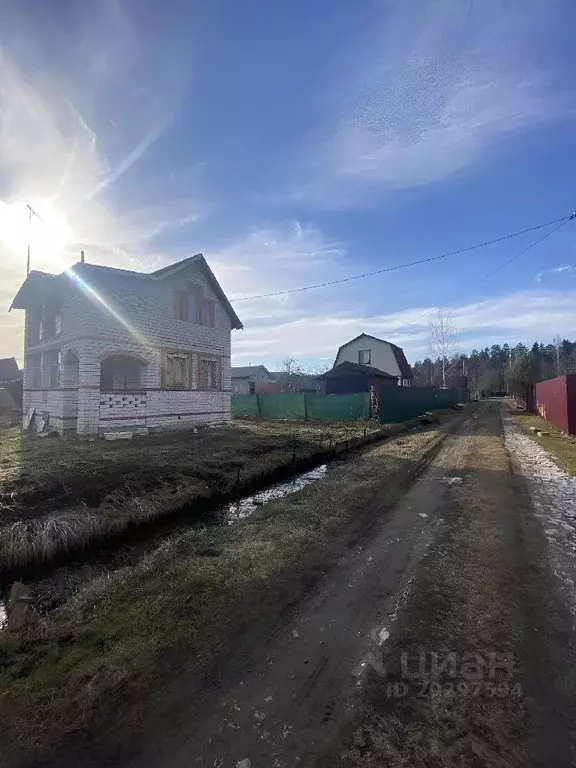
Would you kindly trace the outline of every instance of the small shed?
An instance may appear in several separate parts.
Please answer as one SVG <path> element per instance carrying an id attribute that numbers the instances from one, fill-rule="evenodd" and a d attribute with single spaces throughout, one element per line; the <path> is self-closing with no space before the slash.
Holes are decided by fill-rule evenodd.
<path id="1" fill-rule="evenodd" d="M 344 361 L 318 378 L 324 379 L 326 394 L 350 394 L 362 392 L 380 391 L 382 387 L 398 387 L 398 378 L 373 367 L 348 361 Z"/>

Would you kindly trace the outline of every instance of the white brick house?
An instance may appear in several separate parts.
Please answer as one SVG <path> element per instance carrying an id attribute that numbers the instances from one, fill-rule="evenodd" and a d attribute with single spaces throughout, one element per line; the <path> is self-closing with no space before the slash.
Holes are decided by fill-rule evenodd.
<path id="1" fill-rule="evenodd" d="M 243 327 L 201 253 L 149 274 L 80 263 L 58 276 L 32 270 L 15 297 L 11 307 L 26 310 L 23 413 L 34 407 L 36 426 L 45 420 L 49 428 L 64 433 L 92 436 L 115 431 L 146 432 L 157 429 L 230 421 L 230 360 L 231 330 Z"/>

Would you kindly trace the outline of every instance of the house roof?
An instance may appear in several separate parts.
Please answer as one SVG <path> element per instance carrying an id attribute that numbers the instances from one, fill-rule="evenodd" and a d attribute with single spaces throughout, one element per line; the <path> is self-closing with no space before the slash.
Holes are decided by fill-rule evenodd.
<path id="1" fill-rule="evenodd" d="M 171 275 L 179 272 L 191 264 L 197 264 L 204 274 L 212 289 L 221 302 L 231 320 L 233 329 L 242 329 L 243 325 L 231 305 L 228 299 L 202 254 L 197 254 L 150 273 L 145 273 L 86 263 L 77 263 L 69 270 L 58 276 L 33 270 L 26 279 L 13 300 L 11 308 L 20 309 L 25 309 L 43 293 L 53 281 L 66 277 L 76 276 L 87 280 L 91 274 L 118 274 L 136 279 L 145 279 L 162 280 Z"/>
<path id="2" fill-rule="evenodd" d="M 270 371 L 270 375 L 273 379 L 282 381 L 286 376 L 290 375 L 297 378 L 300 383 L 311 382 L 317 381 L 320 377 L 316 374 L 310 373 L 304 373 L 294 372 L 290 374 L 286 371 Z"/>
<path id="3" fill-rule="evenodd" d="M 244 378 L 250 378 L 254 376 L 256 372 L 265 374 L 266 375 L 270 375 L 266 367 L 262 365 L 258 365 L 254 366 L 241 366 L 231 367 L 231 376 L 233 379 Z"/>
<path id="4" fill-rule="evenodd" d="M 318 377 L 319 379 L 332 378 L 340 375 L 355 374 L 380 378 L 397 380 L 397 376 L 392 375 L 371 366 L 370 366 L 349 361 L 345 361 Z"/>
<path id="5" fill-rule="evenodd" d="M 16 361 L 14 357 L 8 358 L 0 359 L 0 381 L 7 381 L 19 378 L 20 372 Z"/>
<path id="6" fill-rule="evenodd" d="M 343 349 L 352 343 L 363 337 L 388 344 L 392 350 L 402 378 L 408 379 L 413 378 L 413 375 L 411 367 L 402 348 L 390 342 L 366 333 L 362 333 L 339 347 L 336 357 L 338 360 L 338 356 Z"/>
<path id="7" fill-rule="evenodd" d="M 10 309 L 25 309 L 38 300 L 39 296 L 44 294 L 51 287 L 56 284 L 57 276 L 36 270 L 32 270 L 29 274 L 13 299 Z"/>

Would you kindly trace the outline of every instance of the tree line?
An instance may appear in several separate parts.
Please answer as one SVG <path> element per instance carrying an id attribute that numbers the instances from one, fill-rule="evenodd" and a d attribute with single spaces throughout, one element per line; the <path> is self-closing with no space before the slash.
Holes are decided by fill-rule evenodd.
<path id="1" fill-rule="evenodd" d="M 558 338 L 552 343 L 535 342 L 530 348 L 521 343 L 512 346 L 507 344 L 495 344 L 480 350 L 474 349 L 468 354 L 453 354 L 449 360 L 438 356 L 434 359 L 427 357 L 414 363 L 412 367 L 414 376 L 413 386 L 443 386 L 443 380 L 447 386 L 461 385 L 462 377 L 466 377 L 469 389 L 474 391 L 507 392 L 511 394 L 525 395 L 534 383 L 568 373 L 576 372 L 576 341 Z"/>

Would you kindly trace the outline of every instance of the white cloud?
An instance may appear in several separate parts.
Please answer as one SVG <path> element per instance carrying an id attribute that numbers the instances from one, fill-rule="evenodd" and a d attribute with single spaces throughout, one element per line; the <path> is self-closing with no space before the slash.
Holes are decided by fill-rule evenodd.
<path id="1" fill-rule="evenodd" d="M 228 296 L 233 302 L 244 297 L 271 293 L 297 288 L 303 285 L 329 280 L 340 274 L 345 249 L 343 245 L 331 240 L 317 227 L 296 221 L 287 226 L 273 226 L 253 230 L 241 240 L 225 247 L 215 250 L 208 249 L 205 254 Z M 235 308 L 244 322 L 263 323 L 269 318 L 288 317 L 301 308 L 301 297 L 299 292 L 261 299 L 236 301 Z"/>
<path id="2" fill-rule="evenodd" d="M 491 0 L 470 4 L 454 0 L 418 0 L 408 3 L 398 0 L 382 5 L 381 20 L 367 31 L 345 62 L 355 74 L 348 77 L 341 71 L 339 87 L 328 109 L 327 125 L 311 137 L 307 146 L 309 183 L 299 186 L 293 196 L 336 205 L 366 204 L 369 191 L 377 187 L 387 190 L 414 187 L 441 180 L 477 161 L 485 149 L 520 131 L 566 115 L 574 105 L 574 99 L 561 91 L 546 65 L 546 34 L 557 3 L 540 0 L 530 4 L 530 13 L 515 2 L 504 4 Z"/>
<path id="3" fill-rule="evenodd" d="M 64 246 L 46 250 L 45 226 L 33 217 L 32 268 L 58 272 L 78 260 L 80 250 L 84 248 L 88 259 L 97 263 L 148 268 L 167 261 L 167 255 L 156 251 L 155 239 L 160 235 L 193 223 L 208 214 L 210 207 L 192 196 L 168 199 L 167 184 L 158 182 L 153 195 L 143 200 L 140 185 L 132 184 L 132 201 L 119 185 L 169 126 L 178 108 L 190 78 L 189 54 L 173 46 L 168 50 L 151 44 L 136 17 L 129 17 L 117 0 L 104 0 L 96 4 L 81 4 L 69 14 L 67 27 L 40 10 L 32 16 L 20 5 L 0 0 L 0 197 L 0 309 L 4 313 L 25 273 L 28 223 L 17 221 L 23 203 L 29 203 L 51 226 L 55 216 L 64 222 L 69 236 Z M 21 350 L 21 312 L 1 317 L 0 355 Z"/>
<path id="4" fill-rule="evenodd" d="M 233 336 L 233 358 L 235 365 L 247 362 L 272 364 L 287 355 L 318 360 L 334 357 L 339 346 L 346 341 L 363 332 L 382 337 L 402 346 L 412 361 L 429 354 L 428 339 L 428 323 L 435 307 L 416 307 L 388 314 L 371 315 L 355 312 L 328 315 L 315 312 L 311 305 L 307 312 L 298 317 L 271 319 L 265 326 L 249 327 Z M 576 291 L 553 292 L 521 291 L 450 309 L 457 332 L 459 348 L 464 351 L 497 343 L 530 342 L 551 339 L 557 334 L 570 338 L 576 338 Z"/>
<path id="5" fill-rule="evenodd" d="M 542 279 L 547 275 L 552 275 L 564 273 L 576 273 L 576 265 L 558 265 L 556 267 L 544 270 L 538 273 L 535 278 L 535 282 L 542 282 Z"/>

